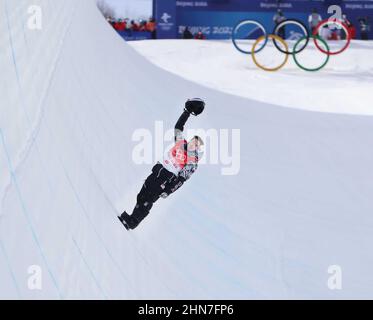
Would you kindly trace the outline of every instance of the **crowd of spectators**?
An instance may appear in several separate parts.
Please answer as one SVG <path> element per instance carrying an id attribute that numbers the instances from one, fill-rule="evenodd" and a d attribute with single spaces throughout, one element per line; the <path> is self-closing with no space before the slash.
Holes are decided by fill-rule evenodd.
<path id="1" fill-rule="evenodd" d="M 321 29 L 319 35 L 324 38 L 328 40 L 342 40 L 347 37 L 346 33 L 340 28 L 330 28 L 326 24 L 322 30 Z M 308 18 L 308 25 L 310 33 L 314 34 L 316 29 L 319 24 L 324 18 L 318 13 L 317 9 L 313 9 L 311 13 Z M 358 20 L 360 31 L 360 36 L 362 40 L 369 40 L 370 22 L 368 17 L 363 18 L 359 18 Z M 347 27 L 352 39 L 356 39 L 357 35 L 357 27 L 348 19 L 346 15 L 343 15 L 341 20 Z M 277 25 L 287 19 L 280 8 L 276 13 L 273 18 L 275 25 Z M 286 28 L 287 27 L 283 27 L 278 31 L 278 35 L 283 38 L 285 38 Z"/>
<path id="2" fill-rule="evenodd" d="M 115 30 L 120 31 L 146 32 L 149 32 L 155 35 L 156 29 L 156 24 L 155 19 L 151 18 L 148 20 L 141 20 L 137 21 L 135 20 L 131 20 L 127 18 L 123 19 L 124 18 L 115 19 L 111 17 L 108 17 L 107 20 L 112 26 Z"/>
<path id="3" fill-rule="evenodd" d="M 107 20 L 112 26 L 116 30 L 119 32 L 125 31 L 130 32 L 150 32 L 154 40 L 156 37 L 156 22 L 154 18 L 151 18 L 147 20 L 131 20 L 127 18 L 123 18 L 115 19 L 109 16 Z M 356 39 L 357 35 L 357 27 L 360 31 L 360 36 L 362 40 L 369 40 L 370 26 L 370 21 L 368 17 L 364 17 L 358 18 L 358 26 L 356 26 L 348 19 L 346 15 L 343 15 L 341 20 L 347 27 L 352 39 Z M 318 32 L 320 36 L 328 40 L 338 40 L 345 39 L 347 35 L 341 28 L 331 28 L 327 25 Z M 318 13 L 317 9 L 313 9 L 308 18 L 308 25 L 310 33 L 314 34 L 318 25 L 324 18 Z M 201 30 L 197 30 L 193 33 L 189 27 L 185 27 L 181 37 L 184 39 L 192 39 L 205 40 L 206 36 Z M 287 18 L 281 9 L 278 9 L 273 18 L 274 25 L 277 25 L 286 20 Z M 285 39 L 286 35 L 286 27 L 284 26 L 278 30 L 278 35 Z"/>

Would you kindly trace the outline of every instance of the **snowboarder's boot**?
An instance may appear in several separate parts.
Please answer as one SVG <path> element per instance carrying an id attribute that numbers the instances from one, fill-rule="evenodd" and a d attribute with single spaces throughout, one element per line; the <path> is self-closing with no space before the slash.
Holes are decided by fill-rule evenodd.
<path id="1" fill-rule="evenodd" d="M 138 226 L 139 222 L 133 217 L 129 215 L 125 212 L 123 212 L 121 216 L 118 217 L 118 218 L 127 230 L 131 230 L 136 228 Z"/>

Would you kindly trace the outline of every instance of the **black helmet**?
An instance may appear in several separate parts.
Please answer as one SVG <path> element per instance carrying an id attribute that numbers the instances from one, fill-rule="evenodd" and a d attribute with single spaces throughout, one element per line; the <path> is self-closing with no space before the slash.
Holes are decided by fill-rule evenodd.
<path id="1" fill-rule="evenodd" d="M 200 114 L 204 111 L 205 106 L 205 102 L 202 99 L 198 98 L 194 98 L 188 100 L 185 105 L 185 110 L 194 115 L 195 116 L 199 115 Z"/>

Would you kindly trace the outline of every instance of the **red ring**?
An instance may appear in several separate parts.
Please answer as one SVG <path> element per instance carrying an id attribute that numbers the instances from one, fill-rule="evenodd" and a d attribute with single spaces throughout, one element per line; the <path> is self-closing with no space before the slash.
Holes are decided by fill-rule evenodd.
<path id="1" fill-rule="evenodd" d="M 331 23 L 339 24 L 344 30 L 346 32 L 347 40 L 347 41 L 344 47 L 338 51 L 334 52 L 329 51 L 329 52 L 320 47 L 317 41 L 317 38 L 314 38 L 314 42 L 317 48 L 323 53 L 329 55 L 336 55 L 341 53 L 345 51 L 349 46 L 351 42 L 351 35 L 348 29 L 348 28 L 343 22 L 336 19 L 327 19 L 322 21 L 321 21 L 316 28 L 314 32 L 314 36 L 317 36 L 321 27 L 330 22 Z"/>

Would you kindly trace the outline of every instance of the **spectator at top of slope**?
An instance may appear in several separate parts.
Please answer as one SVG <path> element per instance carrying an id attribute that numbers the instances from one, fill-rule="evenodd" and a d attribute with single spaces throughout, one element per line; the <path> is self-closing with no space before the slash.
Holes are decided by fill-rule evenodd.
<path id="1" fill-rule="evenodd" d="M 126 28 L 126 23 L 123 19 L 119 19 L 115 24 L 114 26 L 115 30 L 120 31 L 124 31 Z"/>
<path id="2" fill-rule="evenodd" d="M 109 16 L 109 17 L 106 18 L 106 20 L 114 29 L 115 27 L 115 25 L 117 21 L 113 18 Z"/>
<path id="3" fill-rule="evenodd" d="M 281 9 L 278 9 L 276 13 L 273 18 L 273 20 L 275 24 L 275 26 L 279 25 L 282 22 L 286 20 L 286 18 Z M 277 35 L 282 38 L 285 39 L 286 32 L 285 27 L 281 27 L 278 31 Z"/>
<path id="4" fill-rule="evenodd" d="M 183 39 L 193 39 L 193 35 L 189 29 L 189 27 L 185 27 L 183 34 Z"/>
<path id="5" fill-rule="evenodd" d="M 131 23 L 131 30 L 134 31 L 139 31 L 140 29 L 139 23 L 138 25 L 135 21 L 136 20 L 132 20 Z"/>
<path id="6" fill-rule="evenodd" d="M 351 38 L 352 39 L 356 39 L 356 29 L 354 25 L 352 23 L 347 17 L 345 14 L 342 17 L 342 21 L 346 26 L 348 29 L 349 34 Z M 342 34 L 343 34 L 342 39 L 346 39 L 347 36 L 344 31 Z"/>
<path id="7" fill-rule="evenodd" d="M 156 29 L 156 25 L 155 20 L 154 18 L 150 18 L 148 22 L 146 24 L 146 30 L 150 32 L 154 32 Z"/>
<path id="8" fill-rule="evenodd" d="M 313 35 L 318 25 L 322 20 L 322 18 L 320 14 L 318 13 L 317 9 L 314 8 L 309 16 L 308 20 L 310 31 L 311 29 L 311 31 Z"/>
<path id="9" fill-rule="evenodd" d="M 146 26 L 147 22 L 144 20 L 140 20 L 138 26 L 139 26 L 138 31 L 144 32 L 147 31 Z"/>
<path id="10" fill-rule="evenodd" d="M 368 17 L 360 17 L 362 18 L 358 18 L 361 35 L 361 39 L 364 40 L 369 40 L 369 37 L 370 25 Z"/>
<path id="11" fill-rule="evenodd" d="M 195 39 L 200 40 L 205 40 L 206 38 L 206 36 L 201 32 L 203 31 L 199 31 L 195 36 Z"/>
<path id="12" fill-rule="evenodd" d="M 277 25 L 287 19 L 286 18 L 284 15 L 284 14 L 281 9 L 278 9 L 273 18 L 274 23 Z"/>

